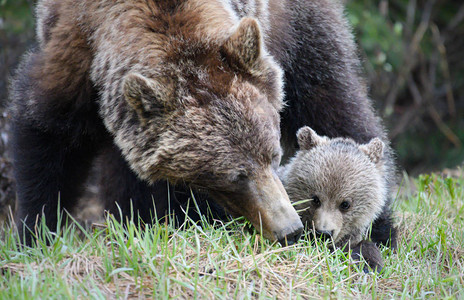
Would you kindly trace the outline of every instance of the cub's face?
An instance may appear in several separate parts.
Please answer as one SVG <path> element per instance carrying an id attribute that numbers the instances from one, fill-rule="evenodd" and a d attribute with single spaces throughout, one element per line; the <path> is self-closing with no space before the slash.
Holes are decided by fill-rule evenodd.
<path id="1" fill-rule="evenodd" d="M 318 236 L 333 239 L 335 243 L 341 245 L 348 241 L 359 242 L 369 225 L 381 211 L 385 202 L 386 192 L 382 175 L 382 164 L 383 144 L 379 139 L 375 139 L 366 145 L 359 145 L 348 139 L 330 139 L 318 136 L 308 126 L 299 131 L 299 141 L 301 149 L 286 168 L 283 178 L 284 185 L 292 202 L 296 203 L 296 208 L 304 225 Z"/>

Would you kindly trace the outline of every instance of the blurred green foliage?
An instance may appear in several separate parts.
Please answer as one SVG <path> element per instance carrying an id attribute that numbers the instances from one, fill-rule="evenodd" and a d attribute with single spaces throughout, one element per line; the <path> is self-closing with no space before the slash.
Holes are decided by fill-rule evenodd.
<path id="1" fill-rule="evenodd" d="M 377 9 L 373 9 L 373 2 L 366 3 L 361 1 L 350 2 L 347 6 L 348 12 L 348 19 L 356 30 L 358 41 L 364 50 L 371 65 L 377 68 L 381 68 L 388 72 L 396 71 L 403 62 L 403 54 L 404 50 L 401 41 L 403 33 L 403 26 L 401 22 L 397 21 L 392 24 L 386 23 L 385 19 Z"/>
<path id="2" fill-rule="evenodd" d="M 464 5 L 463 1 L 439 0 L 352 0 L 347 2 L 347 15 L 354 29 L 369 84 L 371 97 L 376 101 L 376 107 L 380 112 L 388 128 L 401 165 L 410 171 L 419 172 L 429 169 L 438 169 L 460 165 L 464 160 L 464 20 Z"/>
<path id="3" fill-rule="evenodd" d="M 0 108 L 4 106 L 7 96 L 7 85 L 8 79 L 18 62 L 23 53 L 30 47 L 33 42 L 34 36 L 34 27 L 33 8 L 35 1 L 27 0 L 0 0 Z"/>
<path id="4" fill-rule="evenodd" d="M 2 21 L 0 29 L 12 34 L 20 34 L 32 30 L 34 25 L 33 12 L 32 8 L 35 1 L 19 0 L 0 0 L 0 18 Z"/>

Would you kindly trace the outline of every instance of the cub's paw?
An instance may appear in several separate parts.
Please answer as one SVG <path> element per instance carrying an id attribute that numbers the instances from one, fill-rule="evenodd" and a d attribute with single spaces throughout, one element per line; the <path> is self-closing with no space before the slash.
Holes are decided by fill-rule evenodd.
<path id="1" fill-rule="evenodd" d="M 359 261 L 362 256 L 367 264 L 363 269 L 366 274 L 371 270 L 380 273 L 382 269 L 384 264 L 382 256 L 380 250 L 375 243 L 368 241 L 364 240 L 351 249 L 352 251 L 351 256 L 354 260 Z"/>

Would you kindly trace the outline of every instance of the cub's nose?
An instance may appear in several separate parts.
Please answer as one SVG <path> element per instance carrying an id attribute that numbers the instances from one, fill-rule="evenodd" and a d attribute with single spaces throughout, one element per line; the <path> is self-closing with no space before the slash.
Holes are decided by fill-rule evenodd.
<path id="1" fill-rule="evenodd" d="M 299 225 L 294 226 L 294 228 L 292 232 L 288 233 L 282 237 L 278 239 L 279 243 L 283 246 L 292 245 L 296 243 L 297 243 L 300 238 L 303 231 L 303 226 L 298 224 Z"/>
<path id="2" fill-rule="evenodd" d="M 315 232 L 315 236 L 323 240 L 323 241 L 330 240 L 332 238 L 334 231 L 320 230 L 316 229 Z"/>

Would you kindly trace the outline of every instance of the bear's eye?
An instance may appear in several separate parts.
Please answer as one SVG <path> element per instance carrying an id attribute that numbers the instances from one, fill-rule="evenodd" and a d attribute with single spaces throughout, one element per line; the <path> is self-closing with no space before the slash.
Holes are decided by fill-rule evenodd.
<path id="1" fill-rule="evenodd" d="M 316 207 L 320 207 L 321 203 L 319 198 L 317 197 L 319 196 L 314 195 L 310 198 L 312 198 L 312 204 Z"/>
<path id="2" fill-rule="evenodd" d="M 343 211 L 345 211 L 349 209 L 350 207 L 350 203 L 347 201 L 343 201 L 340 205 L 340 209 Z"/>
<path id="3" fill-rule="evenodd" d="M 248 179 L 248 175 L 245 173 L 240 173 L 238 174 L 234 177 L 232 181 L 235 182 L 243 182 L 247 180 Z"/>

